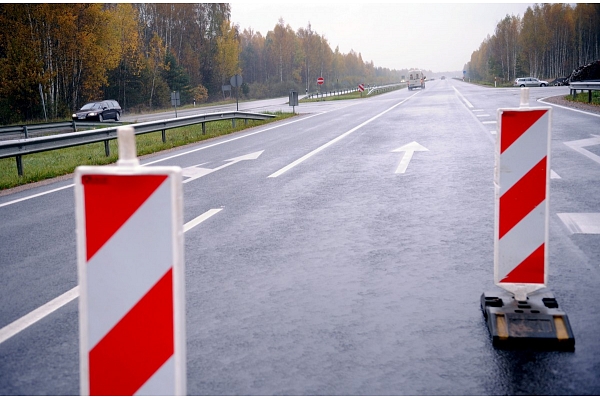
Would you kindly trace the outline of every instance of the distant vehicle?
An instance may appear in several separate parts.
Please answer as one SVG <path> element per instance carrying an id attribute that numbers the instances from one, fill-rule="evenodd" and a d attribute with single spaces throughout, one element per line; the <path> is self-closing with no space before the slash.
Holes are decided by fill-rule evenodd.
<path id="1" fill-rule="evenodd" d="M 122 110 L 118 102 L 114 100 L 106 100 L 102 101 L 92 102 L 86 104 L 72 115 L 72 120 L 96 120 L 102 122 L 105 120 L 114 119 L 115 121 L 119 121 Z"/>
<path id="2" fill-rule="evenodd" d="M 442 75 L 441 80 L 445 80 L 446 79 L 444 75 L 443 77 Z"/>
<path id="3" fill-rule="evenodd" d="M 425 76 L 423 76 L 423 72 L 420 70 L 412 70 L 408 71 L 408 90 L 412 90 L 415 88 L 425 89 Z"/>
<path id="4" fill-rule="evenodd" d="M 548 85 L 555 86 L 562 86 L 566 84 L 567 84 L 567 77 L 559 77 L 548 83 Z"/>
<path id="5" fill-rule="evenodd" d="M 513 86 L 526 87 L 544 87 L 548 85 L 548 81 L 543 81 L 536 78 L 530 77 L 526 77 L 524 78 L 519 78 L 515 79 Z"/>

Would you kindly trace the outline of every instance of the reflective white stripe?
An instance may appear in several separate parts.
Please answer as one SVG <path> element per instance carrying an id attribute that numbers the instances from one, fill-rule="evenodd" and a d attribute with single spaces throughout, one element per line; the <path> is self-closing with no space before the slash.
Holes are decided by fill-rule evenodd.
<path id="1" fill-rule="evenodd" d="M 172 248 L 171 178 L 167 178 L 156 190 L 115 234 L 104 245 L 87 264 L 88 274 L 87 282 L 88 290 L 89 333 L 88 350 L 92 349 L 118 322 L 159 280 L 172 266 L 173 260 Z"/>
<path id="2" fill-rule="evenodd" d="M 538 163 L 547 155 L 548 133 L 548 112 L 543 116 L 514 142 L 500 156 L 500 197 L 523 177 Z"/>
<path id="3" fill-rule="evenodd" d="M 498 241 L 498 264 L 496 282 L 498 282 L 505 278 L 508 274 L 520 264 L 545 242 L 545 221 L 546 201 L 543 201 Z"/>
<path id="4" fill-rule="evenodd" d="M 174 390 L 175 386 L 175 376 L 174 372 L 175 364 L 174 356 L 171 356 L 138 390 L 134 395 L 137 396 L 154 396 L 158 395 L 171 396 L 175 396 L 176 394 Z"/>

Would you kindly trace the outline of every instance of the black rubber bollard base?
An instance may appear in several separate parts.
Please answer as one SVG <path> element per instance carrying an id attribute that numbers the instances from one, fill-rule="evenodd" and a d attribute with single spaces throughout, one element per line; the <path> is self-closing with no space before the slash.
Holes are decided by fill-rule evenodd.
<path id="1" fill-rule="evenodd" d="M 501 290 L 490 291 L 482 294 L 481 299 L 481 307 L 487 323 L 494 347 L 505 349 L 524 349 L 574 351 L 575 345 L 575 339 L 566 313 L 562 311 L 552 293 L 544 289 L 530 294 L 526 301 L 517 301 L 511 293 Z"/>

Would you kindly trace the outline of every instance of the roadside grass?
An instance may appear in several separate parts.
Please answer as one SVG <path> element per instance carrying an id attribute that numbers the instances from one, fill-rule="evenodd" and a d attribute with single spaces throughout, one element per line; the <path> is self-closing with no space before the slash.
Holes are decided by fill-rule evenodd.
<path id="1" fill-rule="evenodd" d="M 574 96 L 570 95 L 565 96 L 565 100 L 572 101 L 580 102 L 583 103 L 596 105 L 600 105 L 600 91 L 595 90 L 597 91 L 592 91 L 592 102 L 590 103 L 588 102 L 589 98 L 589 96 L 587 92 L 582 93 L 578 93 Z"/>
<path id="2" fill-rule="evenodd" d="M 15 157 L 0 159 L 0 190 L 7 189 L 30 183 L 36 182 L 69 174 L 74 172 L 75 168 L 81 165 L 108 165 L 116 162 L 118 158 L 118 152 L 117 139 L 109 140 L 110 156 L 106 156 L 103 142 L 26 155 L 22 157 L 23 176 L 19 177 L 17 171 Z M 276 117 L 266 121 L 258 121 L 248 120 L 246 125 L 243 120 L 236 120 L 236 128 L 232 127 L 231 120 L 206 123 L 206 134 L 203 134 L 201 124 L 168 130 L 166 132 L 166 142 L 162 143 L 162 135 L 161 131 L 136 136 L 136 144 L 138 157 L 226 135 L 246 129 L 274 122 L 294 116 L 294 113 L 270 113 Z"/>

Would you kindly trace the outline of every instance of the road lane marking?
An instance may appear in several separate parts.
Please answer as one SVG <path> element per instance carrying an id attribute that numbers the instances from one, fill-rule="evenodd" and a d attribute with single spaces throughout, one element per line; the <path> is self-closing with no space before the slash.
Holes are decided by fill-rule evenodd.
<path id="1" fill-rule="evenodd" d="M 184 225 L 184 233 L 190 230 L 196 226 L 210 218 L 215 215 L 219 212 L 222 211 L 222 207 L 217 209 L 212 209 L 206 212 L 185 224 Z"/>
<path id="2" fill-rule="evenodd" d="M 600 234 L 600 213 L 557 213 L 558 216 L 570 232 L 570 234 Z"/>
<path id="3" fill-rule="evenodd" d="M 307 119 L 322 115 L 334 110 L 330 110 L 319 113 L 310 115 L 306 117 L 296 120 L 285 123 L 275 126 L 270 127 L 254 132 L 216 143 L 198 148 L 174 155 L 150 162 L 143 164 L 144 165 L 149 165 L 157 163 L 192 153 L 210 148 L 227 143 L 241 139 L 261 133 L 278 128 L 295 123 L 303 121 Z"/>
<path id="4" fill-rule="evenodd" d="M 539 102 L 553 107 L 557 107 L 572 111 L 578 112 L 584 114 L 600 118 L 600 114 L 597 114 L 584 111 L 564 106 L 558 105 L 556 104 L 543 101 L 546 98 L 537 100 Z"/>
<path id="5" fill-rule="evenodd" d="M 330 141 L 321 146 L 295 161 L 272 174 L 267 177 L 269 178 L 274 178 L 278 177 L 316 154 L 337 142 L 359 129 L 404 103 L 416 95 L 420 93 L 418 90 L 416 93 L 412 95 L 375 116 L 355 127 Z"/>
<path id="6" fill-rule="evenodd" d="M 565 145 L 580 153 L 594 161 L 600 164 L 600 156 L 597 155 L 589 151 L 584 149 L 584 147 L 591 146 L 600 145 L 600 136 L 591 135 L 595 137 L 579 140 L 574 141 L 564 142 Z"/>
<path id="7" fill-rule="evenodd" d="M 218 167 L 213 169 L 201 168 L 196 168 L 199 166 L 190 167 L 183 169 L 183 175 L 188 177 L 188 179 L 184 180 L 183 183 L 187 183 L 194 180 L 220 170 L 227 167 L 235 164 L 241 161 L 257 160 L 264 151 L 265 150 L 233 158 L 224 161 L 228 161 L 229 162 Z"/>
<path id="8" fill-rule="evenodd" d="M 391 152 L 405 152 L 394 174 L 401 174 L 405 173 L 409 163 L 415 151 L 429 151 L 428 149 L 414 141 L 397 149 Z"/>
<path id="9" fill-rule="evenodd" d="M 494 121 L 484 121 L 481 123 L 486 124 L 495 124 L 498 122 Z"/>
<path id="10" fill-rule="evenodd" d="M 466 103 L 469 108 L 473 109 L 474 107 L 453 85 L 453 88 L 457 95 Z"/>
<path id="11" fill-rule="evenodd" d="M 551 169 L 551 179 L 562 179 L 560 175 L 555 172 L 555 171 Z"/>
<path id="12" fill-rule="evenodd" d="M 0 329 L 0 344 L 14 336 L 27 328 L 75 299 L 79 297 L 79 286 L 77 286 L 47 303 L 39 307 L 26 315 L 4 327 Z M 220 212 L 222 208 L 212 209 L 206 212 L 185 224 L 183 228 L 184 233 L 190 230 Z"/>
<path id="13" fill-rule="evenodd" d="M 39 193 L 34 195 L 32 195 L 19 199 L 0 204 L 0 208 L 6 206 L 13 204 L 30 199 L 38 197 L 43 195 L 48 194 L 65 189 L 69 188 L 74 186 L 74 184 L 71 184 L 66 186 Z"/>
<path id="14" fill-rule="evenodd" d="M 303 118 L 270 127 L 254 132 L 223 141 L 185 152 L 146 163 L 141 163 L 141 166 L 155 164 L 170 159 L 186 155 L 194 152 L 203 150 L 217 146 L 264 132 L 308 119 L 325 114 L 335 110 L 330 110 L 319 113 L 310 115 Z M 18 199 L 4 203 L 0 203 L 0 208 L 34 198 L 61 190 L 73 187 L 74 183 L 66 186 Z"/>
<path id="15" fill-rule="evenodd" d="M 0 344 L 27 328 L 68 303 L 79 296 L 79 287 L 77 286 L 62 295 L 54 299 L 19 319 L 6 326 L 0 330 Z"/>

